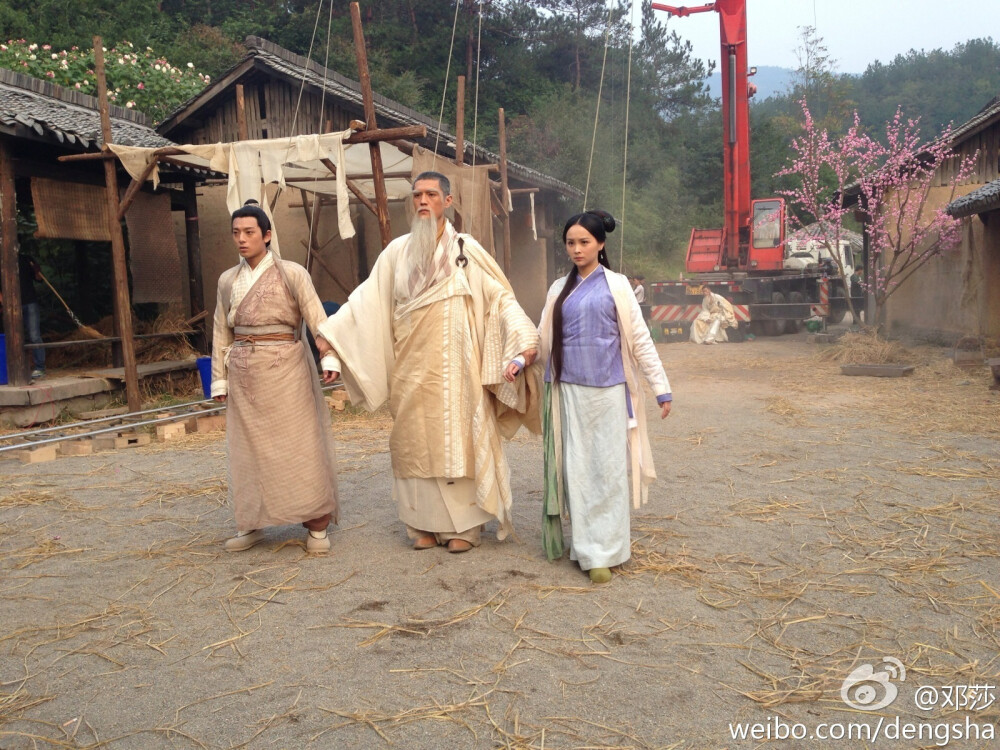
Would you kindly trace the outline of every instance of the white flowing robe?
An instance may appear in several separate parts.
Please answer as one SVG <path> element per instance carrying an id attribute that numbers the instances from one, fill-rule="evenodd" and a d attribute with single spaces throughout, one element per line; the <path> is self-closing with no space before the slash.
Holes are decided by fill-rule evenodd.
<path id="1" fill-rule="evenodd" d="M 691 326 L 690 333 L 690 340 L 695 343 L 727 342 L 728 338 L 725 331 L 727 327 L 736 328 L 737 324 L 733 308 L 730 302 L 720 295 L 713 293 L 711 298 L 703 297 L 702 310 Z M 714 334 L 712 334 L 713 326 L 718 323 Z"/>
<path id="2" fill-rule="evenodd" d="M 458 235 L 448 223 L 431 264 L 437 270 L 428 287 L 409 300 L 396 297 L 397 267 L 405 263 L 409 234 L 396 239 L 380 254 L 368 279 L 356 288 L 346 303 L 320 327 L 320 334 L 331 343 L 341 363 L 340 372 L 352 402 L 373 411 L 388 400 L 394 423 L 390 445 L 400 519 L 412 528 L 430 532 L 462 532 L 495 517 L 499 522 L 498 538 L 503 539 L 512 529 L 509 469 L 499 437 L 511 437 L 521 424 L 539 433 L 537 406 L 541 370 L 534 364 L 511 384 L 502 379 L 503 369 L 519 353 L 538 346 L 537 330 L 514 299 L 513 291 L 497 264 L 469 235 Z M 461 250 L 469 263 L 464 268 L 455 263 Z"/>

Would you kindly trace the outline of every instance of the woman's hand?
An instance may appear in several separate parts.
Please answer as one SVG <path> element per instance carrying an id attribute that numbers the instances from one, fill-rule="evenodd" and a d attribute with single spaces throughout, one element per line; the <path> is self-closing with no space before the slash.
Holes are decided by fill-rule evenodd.
<path id="1" fill-rule="evenodd" d="M 670 401 L 665 401 L 661 406 L 661 419 L 664 419 L 670 414 L 672 402 Z"/>

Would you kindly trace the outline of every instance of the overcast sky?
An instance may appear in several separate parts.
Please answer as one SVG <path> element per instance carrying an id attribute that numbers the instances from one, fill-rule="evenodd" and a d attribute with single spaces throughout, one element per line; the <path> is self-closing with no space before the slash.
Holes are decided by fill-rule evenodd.
<path id="1" fill-rule="evenodd" d="M 769 65 L 795 69 L 799 64 L 796 49 L 800 44 L 800 26 L 816 26 L 839 73 L 861 73 L 874 60 L 889 62 L 898 54 L 904 54 L 910 50 L 952 49 L 956 44 L 973 38 L 1000 37 L 1000 0 L 747 0 L 749 65 Z M 718 61 L 719 47 L 719 15 L 715 12 L 698 13 L 684 18 L 668 17 L 666 13 L 657 11 L 668 27 L 692 43 L 696 57 Z M 709 4 L 707 0 L 656 0 L 662 4 L 696 6 Z"/>

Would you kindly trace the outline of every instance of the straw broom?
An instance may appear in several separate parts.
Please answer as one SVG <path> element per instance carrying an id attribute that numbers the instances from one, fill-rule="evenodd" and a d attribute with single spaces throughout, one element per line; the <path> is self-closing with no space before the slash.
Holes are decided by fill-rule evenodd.
<path id="1" fill-rule="evenodd" d="M 52 285 L 46 277 L 39 270 L 38 274 L 41 279 L 49 288 L 62 304 L 70 317 L 77 326 L 80 331 L 89 338 L 96 339 L 102 339 L 106 337 L 95 329 L 82 323 L 65 301 Z"/>

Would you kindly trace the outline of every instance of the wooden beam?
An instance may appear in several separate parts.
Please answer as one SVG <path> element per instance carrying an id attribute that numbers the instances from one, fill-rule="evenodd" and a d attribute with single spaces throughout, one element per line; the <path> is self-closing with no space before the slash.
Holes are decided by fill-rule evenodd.
<path id="1" fill-rule="evenodd" d="M 363 193 L 359 186 L 352 179 L 347 179 L 346 182 L 348 188 L 358 199 L 365 206 L 378 218 L 378 209 Z M 335 177 L 337 172 L 336 166 L 331 160 L 324 158 L 321 161 Z"/>
<path id="2" fill-rule="evenodd" d="M 464 110 L 465 104 L 465 76 L 458 76 L 457 80 L 456 131 L 456 137 L 455 141 L 456 145 L 455 163 L 461 166 L 464 162 L 464 126 L 465 114 Z"/>
<path id="3" fill-rule="evenodd" d="M 123 234 L 118 216 L 119 208 L 116 162 L 107 159 L 104 163 L 107 199 L 107 219 L 111 238 L 115 295 L 114 304 L 115 333 L 121 337 L 120 347 L 125 376 L 127 402 L 131 412 L 141 409 L 141 399 L 138 388 L 138 378 L 134 347 L 132 317 Z M 105 74 L 102 41 L 98 35 L 93 38 L 102 134 L 102 150 L 110 153 L 108 145 L 112 140 L 112 134 Z"/>
<path id="4" fill-rule="evenodd" d="M 237 84 L 235 88 L 236 94 L 236 107 L 238 134 L 240 140 L 243 141 L 249 140 L 247 121 L 246 114 L 244 88 L 242 84 Z"/>
<path id="5" fill-rule="evenodd" d="M 8 382 L 15 386 L 24 386 L 30 383 L 27 353 L 24 348 L 25 338 L 19 276 L 16 212 L 15 178 L 10 148 L 6 137 L 0 140 L 0 290 L 4 299 L 3 314 Z"/>
<path id="6" fill-rule="evenodd" d="M 511 234 L 508 195 L 508 181 L 506 148 L 505 115 L 503 108 L 499 108 L 499 127 L 498 134 L 499 140 L 501 189 L 500 198 L 503 208 L 503 212 L 501 216 L 503 232 L 503 268 L 505 275 L 509 278 L 511 270 Z"/>
<path id="7" fill-rule="evenodd" d="M 364 39 L 358 2 L 352 2 L 350 6 L 358 71 L 364 106 L 365 120 L 369 128 L 377 129 L 377 123 Z M 382 159 L 378 143 L 372 142 L 369 147 L 374 177 L 373 182 L 376 199 L 377 213 L 382 247 L 386 246 L 393 240 L 388 210 L 387 194 L 384 183 Z M 368 130 L 354 136 L 367 135 L 373 131 Z"/>
<path id="8" fill-rule="evenodd" d="M 427 131 L 426 126 L 404 126 L 393 128 L 379 129 L 356 132 L 342 141 L 349 145 L 367 143 L 371 145 L 382 141 L 389 142 L 402 150 L 404 149 L 395 142 L 400 139 L 426 137 Z M 57 158 L 59 162 L 68 162 L 106 160 L 113 160 L 117 158 L 113 152 L 87 152 L 89 153 L 64 155 Z M 153 150 L 153 154 L 159 156 L 177 156 L 188 155 L 185 150 L 175 147 L 164 147 Z M 405 145 L 409 149 L 406 153 L 411 153 L 414 144 L 410 143 Z M 189 167 L 192 165 L 184 164 Z"/>
<path id="9" fill-rule="evenodd" d="M 347 289 L 327 263 L 317 254 L 312 257 L 314 257 L 317 262 L 326 272 L 342 291 L 349 296 L 352 290 Z M 305 245 L 304 240 L 302 245 Z"/>
<path id="10" fill-rule="evenodd" d="M 416 138 L 424 138 L 427 134 L 427 126 L 403 126 L 394 128 L 376 129 L 356 132 L 344 140 L 344 144 L 353 144 L 368 143 L 374 145 L 381 141 L 391 142 L 397 139 Z M 379 151 L 379 163 L 381 167 L 381 157 Z"/>
<path id="11" fill-rule="evenodd" d="M 305 267 L 307 271 L 311 274 L 312 268 L 312 261 L 315 251 L 314 249 L 317 241 L 318 221 L 314 222 L 314 217 L 319 208 L 319 197 L 316 193 L 312 195 L 312 210 L 308 204 L 309 197 L 306 190 L 300 188 L 299 190 L 302 202 L 302 206 L 309 232 Z"/>
<path id="12" fill-rule="evenodd" d="M 465 102 L 465 76 L 458 76 L 456 111 L 456 139 L 455 164 L 460 167 L 464 162 L 464 126 L 465 114 L 464 110 Z M 455 228 L 458 232 L 462 232 L 464 227 L 463 217 L 456 211 L 454 214 L 454 224 Z"/>
<path id="13" fill-rule="evenodd" d="M 117 217 L 118 221 L 122 220 L 134 200 L 136 195 L 157 165 L 157 158 L 154 156 L 145 167 L 143 171 L 138 179 L 133 179 L 121 201 Z"/>

